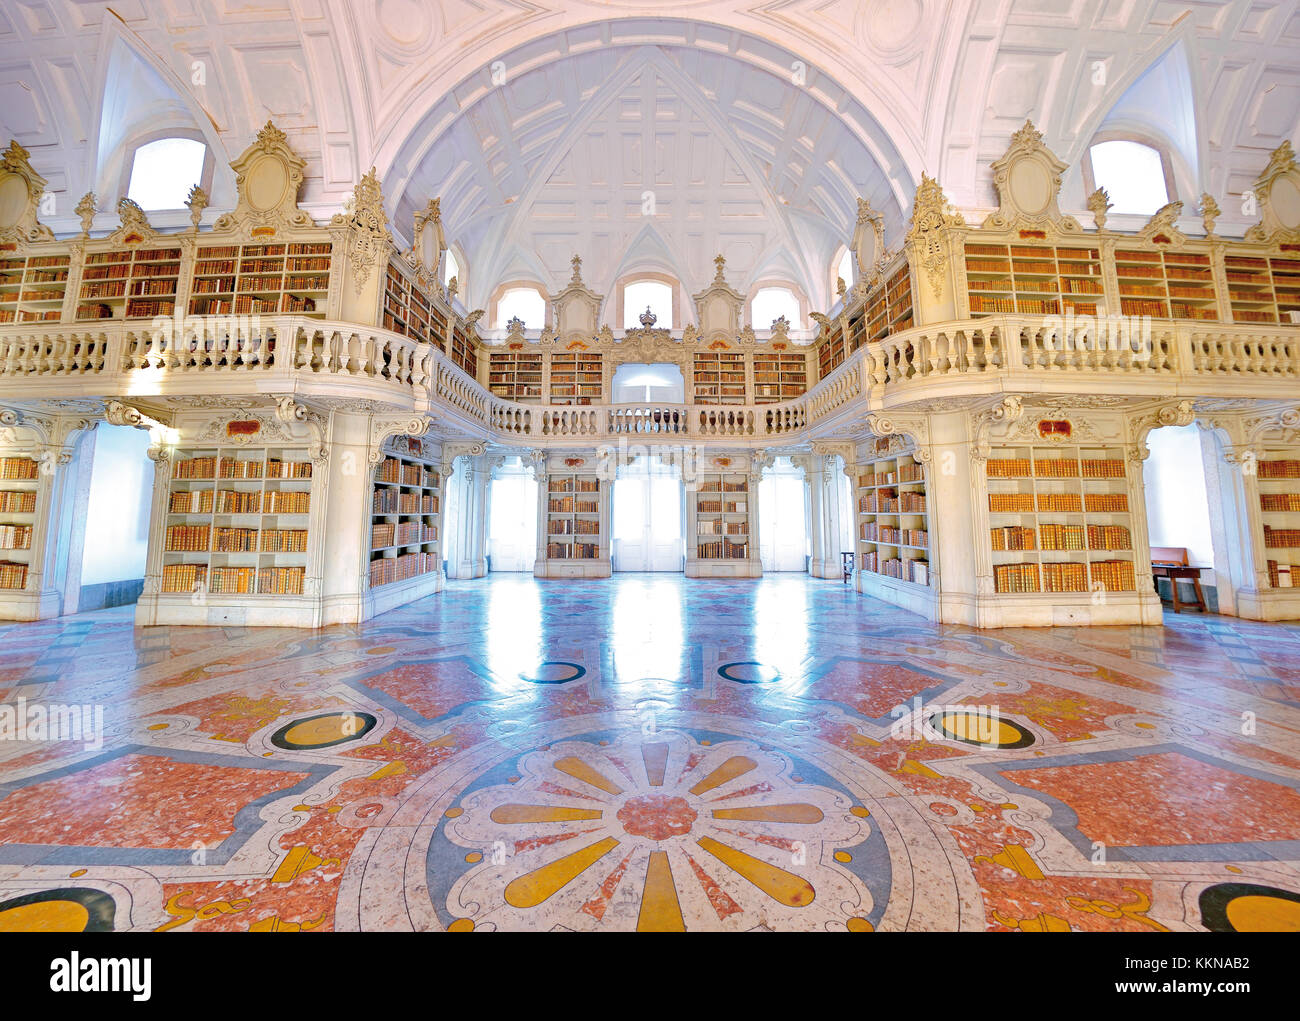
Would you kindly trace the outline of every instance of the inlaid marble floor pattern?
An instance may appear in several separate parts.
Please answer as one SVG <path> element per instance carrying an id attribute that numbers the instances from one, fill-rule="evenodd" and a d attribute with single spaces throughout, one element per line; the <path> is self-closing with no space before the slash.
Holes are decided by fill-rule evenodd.
<path id="1" fill-rule="evenodd" d="M 0 930 L 514 930 L 1295 930 L 1300 928 L 1300 626 L 1167 614 L 1165 628 L 976 630 L 932 624 L 831 582 L 778 574 L 757 582 L 688 580 L 676 575 L 620 575 L 601 581 L 538 581 L 523 575 L 491 575 L 356 626 L 323 629 L 133 628 L 130 607 L 0 630 Z M 103 742 L 34 739 L 32 707 L 102 708 Z"/>

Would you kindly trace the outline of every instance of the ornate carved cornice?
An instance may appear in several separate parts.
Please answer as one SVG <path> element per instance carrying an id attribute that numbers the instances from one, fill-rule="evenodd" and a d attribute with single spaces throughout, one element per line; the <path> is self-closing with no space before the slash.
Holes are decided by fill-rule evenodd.
<path id="1" fill-rule="evenodd" d="M 1168 426 L 1188 426 L 1196 419 L 1193 401 L 1183 400 L 1175 403 L 1164 404 L 1138 415 L 1128 417 L 1126 423 L 1127 440 L 1126 451 L 1128 460 L 1138 462 L 1146 460 L 1151 454 L 1146 441 L 1151 431 L 1157 428 Z"/>

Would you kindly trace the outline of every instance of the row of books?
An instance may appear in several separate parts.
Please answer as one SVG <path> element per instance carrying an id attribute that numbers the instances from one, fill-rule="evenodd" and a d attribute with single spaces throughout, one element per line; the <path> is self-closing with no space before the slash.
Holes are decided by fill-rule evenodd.
<path id="1" fill-rule="evenodd" d="M 547 523 L 547 535 L 564 535 L 577 534 L 598 535 L 600 531 L 600 521 L 583 518 L 564 518 L 550 518 Z"/>
<path id="2" fill-rule="evenodd" d="M 928 561 L 921 559 L 904 560 L 897 557 L 881 558 L 876 550 L 868 550 L 858 555 L 858 566 L 862 571 L 876 574 L 900 580 L 904 580 L 923 585 L 929 585 L 928 568 Z"/>
<path id="3" fill-rule="evenodd" d="M 1300 493 L 1271 493 L 1260 495 L 1261 510 L 1273 512 L 1282 511 L 1300 512 Z M 34 501 L 34 494 L 22 494 L 32 496 Z M 4 509 L 3 505 L 0 505 L 0 509 Z"/>
<path id="4" fill-rule="evenodd" d="M 27 577 L 28 565 L 10 561 L 0 561 L 0 589 L 12 590 L 25 588 Z"/>
<path id="5" fill-rule="evenodd" d="M 161 590 L 168 593 L 206 591 L 215 594 L 249 594 L 302 595 L 305 567 L 217 567 L 209 569 L 206 565 L 176 564 L 163 566 Z"/>
<path id="6" fill-rule="evenodd" d="M 598 501 L 582 500 L 575 501 L 573 496 L 565 496 L 560 498 L 552 498 L 548 500 L 548 511 L 552 513 L 598 513 Z"/>
<path id="7" fill-rule="evenodd" d="M 1300 577 L 1300 564 L 1295 565 L 1272 560 L 1268 560 L 1266 565 L 1270 587 L 1275 588 L 1285 588 L 1300 587 L 1296 584 Z"/>
<path id="8" fill-rule="evenodd" d="M 698 492 L 747 492 L 747 481 L 722 481 L 714 479 L 709 479 L 699 483 Z"/>
<path id="9" fill-rule="evenodd" d="M 599 555 L 599 547 L 597 543 L 587 543 L 575 542 L 571 543 L 553 542 L 547 542 L 547 558 L 552 560 L 563 559 L 597 559 Z"/>
<path id="10" fill-rule="evenodd" d="M 1264 543 L 1267 548 L 1293 548 L 1300 547 L 1300 529 L 1294 528 L 1273 528 L 1268 525 L 1264 525 Z"/>
<path id="11" fill-rule="evenodd" d="M 1300 478 L 1300 460 L 1284 459 L 1272 459 L 1268 460 L 1260 460 L 1257 465 L 1258 477 L 1263 478 Z"/>
<path id="12" fill-rule="evenodd" d="M 372 498 L 372 513 L 380 515 L 399 514 L 437 514 L 439 509 L 439 495 L 434 493 L 403 492 L 391 489 L 375 489 Z"/>
<path id="13" fill-rule="evenodd" d="M 1085 508 L 1090 513 L 1126 513 L 1128 509 L 1127 493 L 1094 493 L 1084 494 L 1082 502 L 1079 494 L 1068 493 L 1060 494 L 1041 493 L 1036 495 L 1029 493 L 989 493 L 989 510 L 994 513 L 1034 513 L 1036 503 L 1038 512 L 1079 513 Z"/>
<path id="14" fill-rule="evenodd" d="M 697 544 L 697 559 L 746 559 L 748 555 L 748 542 L 739 543 L 726 540 L 715 542 L 703 542 Z"/>
<path id="15" fill-rule="evenodd" d="M 986 472 L 989 478 L 1026 478 L 1030 477 L 1065 478 L 1082 476 L 1088 478 L 1125 478 L 1124 462 L 1119 459 L 1039 459 L 1019 458 L 988 459 Z"/>
<path id="16" fill-rule="evenodd" d="M 924 548 L 928 546 L 928 531 L 924 529 L 902 529 L 873 522 L 863 522 L 860 527 L 860 540 L 868 542 L 875 542 L 894 545 L 904 545 Z"/>
<path id="17" fill-rule="evenodd" d="M 872 492 L 859 497 L 858 508 L 860 513 L 913 514 L 926 514 L 926 498 L 924 493 L 915 491 L 906 491 L 896 495 L 888 495 L 888 491 L 883 490 L 878 493 Z"/>
<path id="18" fill-rule="evenodd" d="M 382 557 L 371 560 L 369 566 L 369 580 L 372 588 L 404 580 L 423 574 L 435 572 L 439 569 L 439 558 L 437 554 L 417 552 L 405 554 L 394 557 Z"/>
<path id="19" fill-rule="evenodd" d="M 418 521 L 395 523 L 377 523 L 372 528 L 372 548 L 376 550 L 394 546 L 405 546 L 433 542 L 437 542 L 437 527 Z"/>
<path id="20" fill-rule="evenodd" d="M 310 494 L 305 492 L 282 491 L 252 492 L 222 490 L 215 494 L 216 514 L 293 514 L 309 512 Z M 208 514 L 214 511 L 214 491 L 210 489 L 174 492 L 170 495 L 169 512 L 177 514 Z"/>
<path id="21" fill-rule="evenodd" d="M 599 492 L 599 480 L 595 478 L 588 478 L 568 476 L 554 476 L 549 479 L 548 493 L 585 492 Z"/>
<path id="22" fill-rule="evenodd" d="M 718 513 L 747 513 L 747 501 L 716 501 L 700 500 L 697 504 L 697 513 L 701 514 Z"/>
<path id="23" fill-rule="evenodd" d="M 31 549 L 32 526 L 28 525 L 2 524 L 0 528 L 0 549 Z"/>
<path id="24" fill-rule="evenodd" d="M 35 513 L 36 493 L 32 491 L 23 491 L 0 491 L 0 513 Z"/>
<path id="25" fill-rule="evenodd" d="M 5 457 L 0 459 L 0 479 L 7 480 L 35 480 L 38 476 L 39 466 L 35 460 L 25 457 Z"/>
<path id="26" fill-rule="evenodd" d="M 748 521 L 724 521 L 718 518 L 700 519 L 697 523 L 697 535 L 748 535 Z"/>
<path id="27" fill-rule="evenodd" d="M 436 487 L 440 478 L 436 471 L 415 463 L 404 463 L 394 458 L 385 458 L 376 471 L 375 482 L 415 486 Z"/>
<path id="28" fill-rule="evenodd" d="M 1021 526 L 1004 526 L 990 529 L 992 551 L 998 552 L 1032 550 L 1036 548 L 1036 534 L 1035 529 Z"/>

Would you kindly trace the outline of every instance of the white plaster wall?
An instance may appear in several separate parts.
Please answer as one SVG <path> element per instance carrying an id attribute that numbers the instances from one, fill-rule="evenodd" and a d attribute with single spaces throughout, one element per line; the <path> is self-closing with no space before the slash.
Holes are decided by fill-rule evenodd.
<path id="1" fill-rule="evenodd" d="M 1184 427 L 1163 427 L 1150 432 L 1147 442 L 1151 453 L 1144 463 L 1143 474 L 1151 546 L 1187 547 L 1191 565 L 1210 568 L 1202 573 L 1203 584 L 1218 585 L 1213 568 L 1215 562 L 1200 433 L 1195 424 Z"/>
<path id="2" fill-rule="evenodd" d="M 101 424 L 96 430 L 80 582 L 81 586 L 143 578 L 148 544 L 148 519 L 152 488 L 153 464 L 146 458 L 151 436 L 145 430 Z"/>

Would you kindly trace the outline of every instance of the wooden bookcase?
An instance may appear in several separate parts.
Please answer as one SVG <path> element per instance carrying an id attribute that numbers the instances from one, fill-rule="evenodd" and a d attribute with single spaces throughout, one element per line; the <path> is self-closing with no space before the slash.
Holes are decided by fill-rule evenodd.
<path id="1" fill-rule="evenodd" d="M 61 320 L 70 266 L 70 257 L 66 255 L 42 255 L 38 256 L 0 256 L 0 323 L 55 322 Z"/>
<path id="2" fill-rule="evenodd" d="M 151 319 L 156 316 L 172 316 L 175 311 L 181 268 L 182 249 L 178 247 L 156 247 L 127 250 L 117 249 L 86 254 L 75 314 L 77 321 L 107 319 Z"/>
<path id="3" fill-rule="evenodd" d="M 1275 257 L 1234 255 L 1225 255 L 1225 274 L 1228 280 L 1230 304 L 1234 321 L 1242 323 L 1269 323 L 1290 322 L 1286 312 L 1300 310 L 1300 257 L 1292 256 Z"/>
<path id="4" fill-rule="evenodd" d="M 701 405 L 734 405 L 745 404 L 747 395 L 745 356 L 743 352 L 720 351 L 700 351 L 695 353 L 692 370 L 694 399 L 695 403 Z"/>
<path id="5" fill-rule="evenodd" d="M 299 314 L 324 317 L 329 287 L 331 251 L 330 242 L 290 242 L 280 243 L 204 246 L 197 250 L 190 292 L 189 313 L 196 315 Z"/>
<path id="6" fill-rule="evenodd" d="M 1265 563 L 1269 587 L 1273 589 L 1300 589 L 1300 449 L 1292 449 L 1267 452 L 1257 463 L 1256 479 L 1260 504 Z"/>
<path id="7" fill-rule="evenodd" d="M 544 559 L 548 561 L 593 561 L 601 559 L 605 537 L 602 533 L 602 482 L 595 473 L 553 473 L 548 475 L 546 487 L 546 515 Z"/>
<path id="8" fill-rule="evenodd" d="M 1099 249 L 1082 246 L 1066 246 L 1007 244 L 980 241 L 965 244 L 965 260 L 969 304 L 972 317 L 1011 313 L 1058 315 L 1070 310 L 1079 315 L 1095 315 L 1104 296 Z"/>
<path id="9" fill-rule="evenodd" d="M 1218 301 L 1213 279 L 1211 259 L 1209 253 L 1179 252 L 1158 249 L 1121 249 L 1115 251 L 1116 272 L 1119 285 L 1121 312 L 1125 315 L 1146 315 L 1151 317 L 1206 321 L 1218 321 Z"/>
<path id="10" fill-rule="evenodd" d="M 450 357 L 453 363 L 474 380 L 478 379 L 478 358 L 477 349 L 472 338 L 462 326 L 456 325 L 453 329 Z"/>
<path id="11" fill-rule="evenodd" d="M 910 453 L 898 453 L 868 461 L 858 467 L 856 492 L 857 512 L 858 570 L 862 572 L 922 586 L 930 585 L 928 494 L 925 466 Z"/>
<path id="12" fill-rule="evenodd" d="M 553 353 L 550 360 L 549 401 L 551 405 L 587 405 L 600 402 L 604 395 L 603 376 L 603 359 L 599 352 L 574 351 Z"/>
<path id="13" fill-rule="evenodd" d="M 807 359 L 802 351 L 783 351 L 779 352 L 755 352 L 753 356 L 753 399 L 755 404 L 767 404 L 790 400 L 804 394 L 808 389 L 807 372 Z"/>
<path id="14" fill-rule="evenodd" d="M 986 464 L 990 534 L 995 592 L 1005 595 L 1136 591 L 1132 522 L 1125 455 L 1122 446 L 1056 444 L 996 447 Z"/>
<path id="15" fill-rule="evenodd" d="M 539 351 L 493 351 L 489 354 L 488 385 L 493 394 L 502 398 L 522 402 L 542 400 L 544 379 L 543 354 Z"/>
<path id="16" fill-rule="evenodd" d="M 752 560 L 754 496 L 749 490 L 749 475 L 739 472 L 706 472 L 700 474 L 695 492 L 694 535 L 687 538 L 693 546 L 697 566 L 712 564 L 723 565 Z"/>
<path id="17" fill-rule="evenodd" d="M 302 595 L 309 554 L 308 538 L 313 466 L 306 449 L 289 448 L 211 447 L 179 450 L 169 483 L 162 539 L 162 592 L 218 596 L 269 597 Z"/>
<path id="18" fill-rule="evenodd" d="M 819 378 L 824 378 L 836 369 L 839 365 L 843 363 L 847 355 L 843 330 L 838 326 L 831 330 L 818 346 L 817 350 Z"/>
<path id="19" fill-rule="evenodd" d="M 371 499 L 369 580 L 373 589 L 441 572 L 439 536 L 441 503 L 441 480 L 438 466 L 426 455 L 420 439 L 401 437 L 387 445 L 384 458 L 374 470 Z"/>
<path id="20" fill-rule="evenodd" d="M 21 590 L 27 587 L 29 570 L 32 564 L 32 544 L 40 475 L 38 462 L 30 457 L 7 455 L 0 458 L 0 590 Z"/>
<path id="21" fill-rule="evenodd" d="M 914 318 L 909 265 L 903 261 L 889 278 L 887 284 L 888 313 L 889 321 L 885 334 L 873 334 L 871 340 L 877 340 L 888 335 L 910 328 Z"/>

